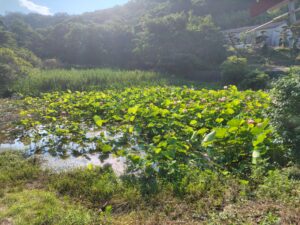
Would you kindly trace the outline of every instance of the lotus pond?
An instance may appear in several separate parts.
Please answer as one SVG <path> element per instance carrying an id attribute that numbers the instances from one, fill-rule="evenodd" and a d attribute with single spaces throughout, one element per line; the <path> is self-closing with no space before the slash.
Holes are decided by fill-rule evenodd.
<path id="1" fill-rule="evenodd" d="M 167 86 L 167 87 L 130 88 L 121 91 L 111 90 L 100 92 L 57 92 L 45 94 L 37 98 L 30 97 L 20 100 L 0 100 L 1 127 L 0 140 L 0 224 L 57 224 L 59 220 L 67 224 L 218 224 L 296 224 L 299 220 L 299 202 L 300 196 L 299 167 L 295 166 L 288 167 L 289 152 L 273 128 L 267 116 L 271 100 L 268 93 L 261 91 L 240 91 L 233 86 L 218 90 L 197 89 Z M 22 154 L 19 150 L 25 150 L 27 154 Z"/>
<path id="2" fill-rule="evenodd" d="M 39 98 L 26 97 L 21 117 L 20 125 L 23 131 L 21 137 L 23 141 L 37 142 L 44 139 L 43 145 L 32 150 L 39 153 L 45 151 L 53 155 L 62 157 L 87 155 L 93 153 L 100 153 L 100 159 L 105 159 L 112 156 L 126 158 L 127 168 L 130 172 L 142 171 L 172 180 L 180 179 L 184 171 L 194 168 L 209 168 L 243 174 L 249 173 L 252 165 L 266 159 L 272 162 L 284 160 L 285 155 L 280 139 L 271 126 L 265 113 L 268 108 L 270 100 L 268 94 L 262 91 L 239 91 L 236 87 L 232 86 L 220 91 L 213 90 L 172 87 L 131 88 L 120 92 L 116 91 L 90 92 L 58 92 L 46 94 Z"/>

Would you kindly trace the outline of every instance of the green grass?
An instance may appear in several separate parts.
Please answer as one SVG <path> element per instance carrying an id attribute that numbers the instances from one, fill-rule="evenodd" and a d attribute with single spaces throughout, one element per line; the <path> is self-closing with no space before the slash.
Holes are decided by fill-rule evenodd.
<path id="1" fill-rule="evenodd" d="M 98 91 L 108 89 L 123 89 L 127 87 L 141 86 L 174 85 L 190 85 L 188 86 L 197 85 L 215 88 L 215 84 L 203 84 L 190 82 L 185 80 L 176 78 L 172 76 L 166 76 L 158 73 L 141 71 L 136 70 L 132 71 L 127 71 L 108 69 L 90 69 L 74 70 L 76 69 L 66 70 L 61 69 L 59 70 L 34 70 L 25 78 L 16 81 L 11 90 L 26 96 L 38 96 L 42 93 L 48 92 L 72 90 L 73 91 Z"/>
<path id="2" fill-rule="evenodd" d="M 38 178 L 41 173 L 41 171 L 39 165 L 33 160 L 25 160 L 21 152 L 4 152 L 0 154 L 0 193 L 4 188 L 11 187 L 21 186 L 23 185 L 27 182 L 32 181 Z"/>
<path id="3" fill-rule="evenodd" d="M 105 169 L 98 168 L 88 169 L 80 169 L 72 171 L 56 174 L 50 178 L 49 184 L 51 188 L 63 195 L 68 195 L 79 200 L 86 202 L 87 204 L 98 205 L 104 205 L 107 201 L 111 199 L 113 195 L 120 191 L 121 191 L 120 183 L 116 176 L 109 167 Z"/>
<path id="4" fill-rule="evenodd" d="M 13 224 L 18 225 L 39 225 L 43 224 L 54 225 L 88 225 L 95 224 L 93 220 L 94 215 L 87 209 L 81 206 L 71 203 L 66 199 L 61 200 L 53 193 L 45 191 L 39 190 L 26 190 L 21 192 L 15 193 L 10 193 L 5 196 L 0 202 L 0 204 L 4 205 L 3 210 L 0 211 L 0 225 L 2 220 L 4 225 L 6 220 L 12 220 Z"/>
<path id="5" fill-rule="evenodd" d="M 271 199 L 275 201 L 284 202 L 300 202 L 300 181 L 295 179 L 291 179 L 289 178 L 292 174 L 288 172 L 290 171 L 280 170 L 275 170 L 273 171 L 269 171 L 267 176 L 263 178 L 263 181 L 261 185 L 259 185 L 258 189 L 257 187 L 256 194 L 259 199 Z"/>
<path id="6" fill-rule="evenodd" d="M 299 168 L 295 167 L 282 170 L 277 170 L 255 177 L 257 181 L 253 182 L 253 177 L 249 177 L 245 180 L 241 180 L 229 174 L 225 175 L 211 170 L 200 171 L 194 170 L 181 180 L 180 186 L 184 191 L 179 195 L 174 191 L 174 187 L 168 183 L 157 180 L 156 185 L 156 192 L 147 193 L 144 188 L 154 188 L 154 183 L 149 178 L 129 175 L 120 178 L 116 177 L 110 168 L 85 168 L 58 174 L 40 170 L 39 165 L 31 160 L 25 159 L 23 155 L 16 152 L 6 152 L 0 154 L 0 172 L 10 178 L 1 181 L 1 185 L 10 191 L 0 194 L 0 224 L 31 225 L 47 224 L 52 225 L 117 224 L 181 224 L 297 224 L 300 218 L 299 199 L 300 195 Z M 40 183 L 38 185 L 24 185 L 19 190 L 12 187 L 16 180 L 20 180 L 22 184 Z"/>

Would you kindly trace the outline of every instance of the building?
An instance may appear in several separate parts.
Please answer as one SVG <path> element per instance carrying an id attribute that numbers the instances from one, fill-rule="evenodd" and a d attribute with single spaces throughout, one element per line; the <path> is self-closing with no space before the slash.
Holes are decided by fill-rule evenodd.
<path id="1" fill-rule="evenodd" d="M 234 29 L 224 30 L 223 32 L 229 45 L 233 45 L 238 48 L 255 47 L 261 47 L 265 45 L 269 47 L 282 47 L 280 46 L 288 47 L 292 47 L 292 32 L 288 27 L 287 22 L 283 21 L 281 22 L 277 22 L 271 23 L 258 29 L 259 25 L 255 26 L 251 26 L 238 28 Z M 256 31 L 250 31 L 254 29 Z"/>

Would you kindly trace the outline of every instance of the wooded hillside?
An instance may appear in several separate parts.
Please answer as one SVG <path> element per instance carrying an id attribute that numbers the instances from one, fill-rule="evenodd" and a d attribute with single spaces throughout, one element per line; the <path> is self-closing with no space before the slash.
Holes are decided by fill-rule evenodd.
<path id="1" fill-rule="evenodd" d="M 67 65 L 79 65 L 85 67 L 108 67 L 132 69 L 132 68 L 157 70 L 172 73 L 192 72 L 198 70 L 206 70 L 214 67 L 224 60 L 225 52 L 223 45 L 223 37 L 219 29 L 240 26 L 249 23 L 248 7 L 252 0 L 229 0 L 225 1 L 189 0 L 133 0 L 123 6 L 77 15 L 57 14 L 53 16 L 43 16 L 35 14 L 26 15 L 14 13 L 9 14 L 1 18 L 3 22 L 1 45 L 7 45 L 10 35 L 10 45 L 16 45 L 30 50 L 43 59 L 50 59 L 55 58 Z"/>

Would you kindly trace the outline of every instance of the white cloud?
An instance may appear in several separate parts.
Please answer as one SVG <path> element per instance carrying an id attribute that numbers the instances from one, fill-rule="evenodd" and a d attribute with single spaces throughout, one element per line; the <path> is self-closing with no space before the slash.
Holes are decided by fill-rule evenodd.
<path id="1" fill-rule="evenodd" d="M 21 6 L 26 8 L 31 11 L 42 15 L 52 15 L 52 13 L 51 13 L 49 8 L 45 6 L 35 4 L 35 3 L 29 0 L 19 0 L 19 2 Z"/>

